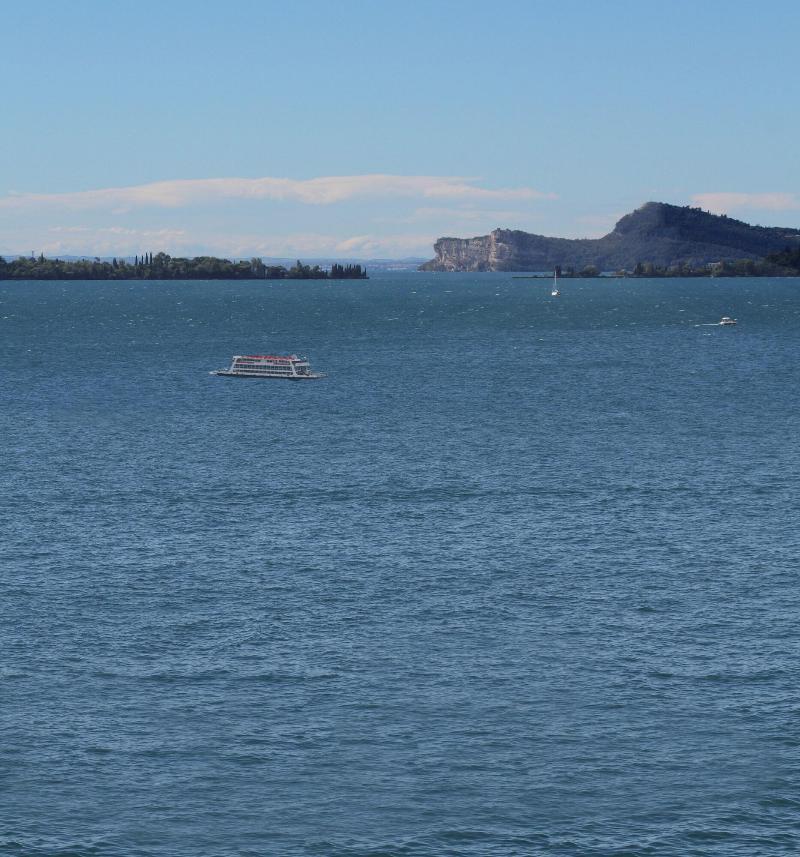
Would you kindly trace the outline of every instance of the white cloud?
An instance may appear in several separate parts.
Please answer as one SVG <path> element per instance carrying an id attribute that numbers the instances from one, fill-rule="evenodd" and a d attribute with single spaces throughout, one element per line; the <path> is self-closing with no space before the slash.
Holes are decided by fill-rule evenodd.
<path id="1" fill-rule="evenodd" d="M 11 211 L 61 209 L 74 211 L 100 209 L 119 214 L 141 207 L 178 208 L 233 199 L 285 201 L 289 200 L 312 205 L 325 205 L 363 197 L 416 197 L 435 199 L 494 200 L 519 200 L 550 199 L 555 197 L 527 187 L 494 189 L 479 186 L 476 179 L 435 176 L 405 176 L 374 174 L 370 175 L 322 177 L 304 180 L 269 177 L 255 178 L 225 178 L 163 181 L 134 186 L 49 194 L 13 192 L 0 200 L 0 208 Z"/>
<path id="2" fill-rule="evenodd" d="M 461 208 L 445 207 L 418 207 L 408 219 L 409 221 L 446 220 L 457 220 L 469 222 L 482 221 L 491 221 L 495 223 L 515 221 L 526 215 L 526 211 L 514 210 L 483 209 L 470 207 Z"/>
<path id="3" fill-rule="evenodd" d="M 336 246 L 337 250 L 344 252 L 362 252 L 373 249 L 376 245 L 376 241 L 372 236 L 366 235 L 352 237 L 338 242 Z"/>
<path id="4" fill-rule="evenodd" d="M 796 194 L 783 192 L 751 193 L 725 192 L 713 192 L 696 194 L 692 196 L 692 203 L 714 213 L 722 214 L 739 209 L 749 209 L 779 211 L 793 210 L 800 209 L 800 199 Z"/>
<path id="5" fill-rule="evenodd" d="M 430 234 L 402 234 L 386 236 L 365 235 L 355 236 L 338 242 L 335 249 L 338 253 L 346 256 L 350 255 L 362 258 L 392 258 L 400 256 L 423 256 L 427 257 L 433 255 L 432 247 L 437 237 Z"/>
<path id="6" fill-rule="evenodd" d="M 96 227 L 73 225 L 49 227 L 43 239 L 22 241 L 22 245 L 33 244 L 40 251 L 48 255 L 70 254 L 81 255 L 128 255 L 166 247 L 171 247 L 178 250 L 192 241 L 184 229 L 135 229 L 120 227 Z"/>

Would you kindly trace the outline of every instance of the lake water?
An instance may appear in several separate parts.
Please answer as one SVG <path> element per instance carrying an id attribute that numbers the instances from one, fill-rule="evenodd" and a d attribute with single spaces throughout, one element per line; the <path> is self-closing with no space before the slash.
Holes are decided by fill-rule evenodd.
<path id="1" fill-rule="evenodd" d="M 149 857 L 469 855 L 742 855 L 795 854 L 800 846 L 800 577 L 798 356 L 800 352 L 800 280 L 564 281 L 561 299 L 549 298 L 549 282 L 490 275 L 379 274 L 368 282 L 0 283 L 0 431 L 2 436 L 0 670 L 0 854 L 16 857 Z M 325 380 L 296 384 L 211 377 L 233 353 L 306 352 Z M 739 318 L 736 328 L 709 326 L 724 314 Z"/>

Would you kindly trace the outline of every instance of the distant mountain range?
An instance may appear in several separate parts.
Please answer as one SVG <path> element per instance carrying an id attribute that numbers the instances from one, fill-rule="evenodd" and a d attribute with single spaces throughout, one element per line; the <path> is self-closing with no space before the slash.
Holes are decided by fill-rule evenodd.
<path id="1" fill-rule="evenodd" d="M 631 270 L 640 262 L 667 267 L 683 263 L 695 267 L 710 263 L 743 259 L 760 259 L 771 253 L 800 246 L 800 229 L 755 226 L 721 215 L 715 215 L 697 208 L 683 207 L 657 202 L 649 202 L 619 220 L 612 232 L 598 239 L 571 239 L 548 237 L 516 230 L 497 229 L 488 235 L 468 239 L 440 238 L 434 245 L 436 257 L 420 266 L 423 271 L 546 271 L 557 267 L 579 269 L 593 265 L 603 271 Z"/>

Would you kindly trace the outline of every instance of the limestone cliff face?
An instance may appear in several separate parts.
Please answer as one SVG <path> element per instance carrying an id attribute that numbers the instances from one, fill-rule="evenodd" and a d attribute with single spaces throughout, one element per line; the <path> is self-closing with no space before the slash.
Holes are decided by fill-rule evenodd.
<path id="1" fill-rule="evenodd" d="M 754 226 L 723 216 L 714 215 L 694 208 L 651 202 L 620 219 L 611 233 L 599 239 L 567 239 L 548 237 L 515 230 L 494 230 L 490 235 L 466 239 L 443 238 L 434 243 L 435 258 L 421 266 L 422 271 L 532 271 L 551 270 L 557 265 L 579 269 L 592 264 L 603 270 L 631 269 L 639 262 L 650 262 L 663 266 L 685 263 L 695 266 L 711 262 L 763 257 L 800 241 L 800 230 Z"/>
<path id="2" fill-rule="evenodd" d="M 495 258 L 493 250 L 495 232 L 489 235 L 470 239 L 444 238 L 439 239 L 434 245 L 436 259 L 421 266 L 421 270 L 460 271 L 477 271 L 498 270 L 491 266 Z"/>

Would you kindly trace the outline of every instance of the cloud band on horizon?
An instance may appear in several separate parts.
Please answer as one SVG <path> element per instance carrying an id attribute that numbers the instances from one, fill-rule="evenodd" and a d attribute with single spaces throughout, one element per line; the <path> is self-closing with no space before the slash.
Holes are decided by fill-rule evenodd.
<path id="1" fill-rule="evenodd" d="M 313 205 L 327 205 L 351 199 L 369 197 L 420 197 L 428 199 L 467 200 L 514 200 L 555 199 L 556 195 L 526 187 L 493 189 L 479 186 L 474 178 L 439 176 L 405 176 L 382 174 L 322 177 L 304 180 L 271 177 L 191 179 L 170 180 L 131 186 L 49 194 L 13 192 L 0 199 L 0 209 L 20 211 L 53 208 L 72 210 L 109 209 L 124 211 L 134 208 L 177 208 L 229 199 L 253 200 L 293 201 Z"/>
<path id="2" fill-rule="evenodd" d="M 712 192 L 695 194 L 691 198 L 693 203 L 713 213 L 720 214 L 725 214 L 733 210 L 747 209 L 777 211 L 786 211 L 800 209 L 800 199 L 796 194 L 783 192 L 752 193 L 738 192 Z"/>

